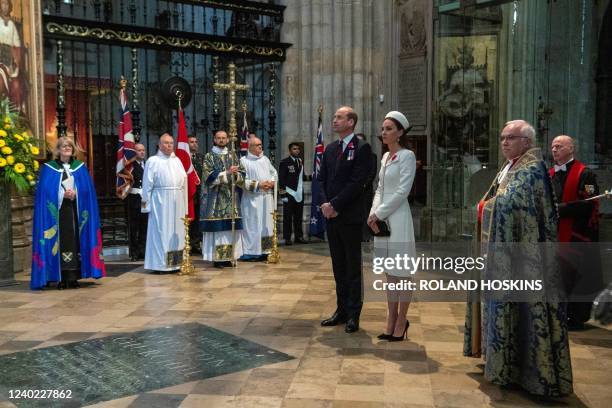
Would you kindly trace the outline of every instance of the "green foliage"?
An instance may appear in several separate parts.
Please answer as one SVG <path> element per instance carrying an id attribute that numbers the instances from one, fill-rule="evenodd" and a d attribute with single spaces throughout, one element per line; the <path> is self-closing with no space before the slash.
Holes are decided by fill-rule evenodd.
<path id="1" fill-rule="evenodd" d="M 32 135 L 25 120 L 17 113 L 10 110 L 10 103 L 6 98 L 0 102 L 0 179 L 9 183 L 14 184 L 18 191 L 27 191 L 35 186 L 39 164 L 35 157 L 39 154 L 38 147 L 32 145 Z"/>

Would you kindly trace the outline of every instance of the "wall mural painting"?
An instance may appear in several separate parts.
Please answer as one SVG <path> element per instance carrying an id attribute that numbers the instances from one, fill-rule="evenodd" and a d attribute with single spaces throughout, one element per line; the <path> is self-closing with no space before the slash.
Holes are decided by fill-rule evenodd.
<path id="1" fill-rule="evenodd" d="M 40 2 L 5 0 L 0 0 L 0 99 L 8 99 L 12 110 L 17 111 L 27 120 L 33 135 L 42 147 L 44 142 L 43 119 L 43 105 L 36 102 L 41 100 L 43 92 L 42 81 L 42 37 L 40 17 Z M 43 148 L 40 154 L 44 154 Z"/>

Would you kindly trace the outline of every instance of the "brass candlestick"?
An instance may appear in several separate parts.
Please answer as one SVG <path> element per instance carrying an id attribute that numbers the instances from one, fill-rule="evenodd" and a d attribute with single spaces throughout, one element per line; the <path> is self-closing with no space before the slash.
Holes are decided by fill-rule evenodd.
<path id="1" fill-rule="evenodd" d="M 190 255 L 191 245 L 190 247 L 189 227 L 191 220 L 187 217 L 183 217 L 182 220 L 184 221 L 185 231 L 185 246 L 183 252 L 182 262 L 179 274 L 177 274 L 183 276 L 190 275 L 195 273 L 195 267 L 191 262 Z"/>
<path id="2" fill-rule="evenodd" d="M 274 264 L 280 263 L 280 256 L 278 248 L 277 229 L 277 224 L 278 214 L 277 209 L 271 212 L 273 220 L 273 228 L 272 247 L 271 251 L 267 258 L 267 263 Z"/>

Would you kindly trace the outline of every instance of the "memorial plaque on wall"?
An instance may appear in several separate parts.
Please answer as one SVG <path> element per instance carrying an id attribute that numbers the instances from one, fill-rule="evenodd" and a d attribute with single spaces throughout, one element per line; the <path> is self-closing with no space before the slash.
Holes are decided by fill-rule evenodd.
<path id="1" fill-rule="evenodd" d="M 425 131 L 427 127 L 427 85 L 428 81 L 427 72 L 427 61 L 425 57 L 417 58 L 400 58 L 399 69 L 399 90 L 398 105 L 400 111 L 406 115 L 412 127 L 412 131 Z"/>

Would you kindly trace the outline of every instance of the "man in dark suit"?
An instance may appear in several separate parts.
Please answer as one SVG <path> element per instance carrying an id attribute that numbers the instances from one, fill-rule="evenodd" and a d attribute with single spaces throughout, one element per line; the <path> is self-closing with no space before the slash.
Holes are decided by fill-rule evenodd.
<path id="1" fill-rule="evenodd" d="M 132 261 L 144 259 L 147 230 L 148 214 L 141 212 L 141 205 L 142 181 L 144 170 L 144 164 L 146 152 L 143 144 L 135 144 L 136 155 L 136 159 L 133 163 L 132 170 L 133 183 L 127 198 L 128 218 L 129 242 L 129 247 L 130 257 Z"/>
<path id="2" fill-rule="evenodd" d="M 308 180 L 303 171 L 303 164 L 300 155 L 301 152 L 299 143 L 290 143 L 288 148 L 290 156 L 282 160 L 279 165 L 279 184 L 280 192 L 283 204 L 283 235 L 286 245 L 292 245 L 291 237 L 293 229 L 295 238 L 295 242 L 301 244 L 306 242 L 303 238 L 303 231 L 302 227 L 304 198 L 302 182 Z"/>
<path id="3" fill-rule="evenodd" d="M 377 155 L 372 152 L 371 158 L 372 162 L 369 175 L 368 176 L 365 184 L 364 197 L 364 208 L 365 214 L 369 214 L 372 204 L 375 192 L 374 189 L 374 180 L 376 179 L 378 167 L 377 165 L 378 163 Z M 369 242 L 372 237 L 372 233 L 367 223 L 367 219 L 364 223 L 362 229 L 362 242 Z M 355 135 L 359 140 L 363 142 L 367 142 L 366 136 L 362 133 L 356 133 Z"/>
<path id="4" fill-rule="evenodd" d="M 199 228 L 200 201 L 201 185 L 202 183 L 196 186 L 196 191 L 194 195 L 194 211 L 197 222 L 192 222 L 189 227 L 189 233 L 191 250 L 192 254 L 201 254 L 201 249 L 202 233 Z M 201 181 L 204 155 L 199 152 L 198 138 L 194 135 L 189 135 L 188 140 L 192 164 Z"/>
<path id="5" fill-rule="evenodd" d="M 336 287 L 337 301 L 337 309 L 331 317 L 322 321 L 321 326 L 333 326 L 345 323 L 345 332 L 352 333 L 359 329 L 359 318 L 362 306 L 361 244 L 362 228 L 365 217 L 363 201 L 365 186 L 372 164 L 372 151 L 370 145 L 354 136 L 354 130 L 358 117 L 351 107 L 345 106 L 338 109 L 334 115 L 332 125 L 333 131 L 339 135 L 340 139 L 327 145 L 323 157 L 319 176 L 321 210 L 323 215 L 327 220 L 327 233 Z"/>

